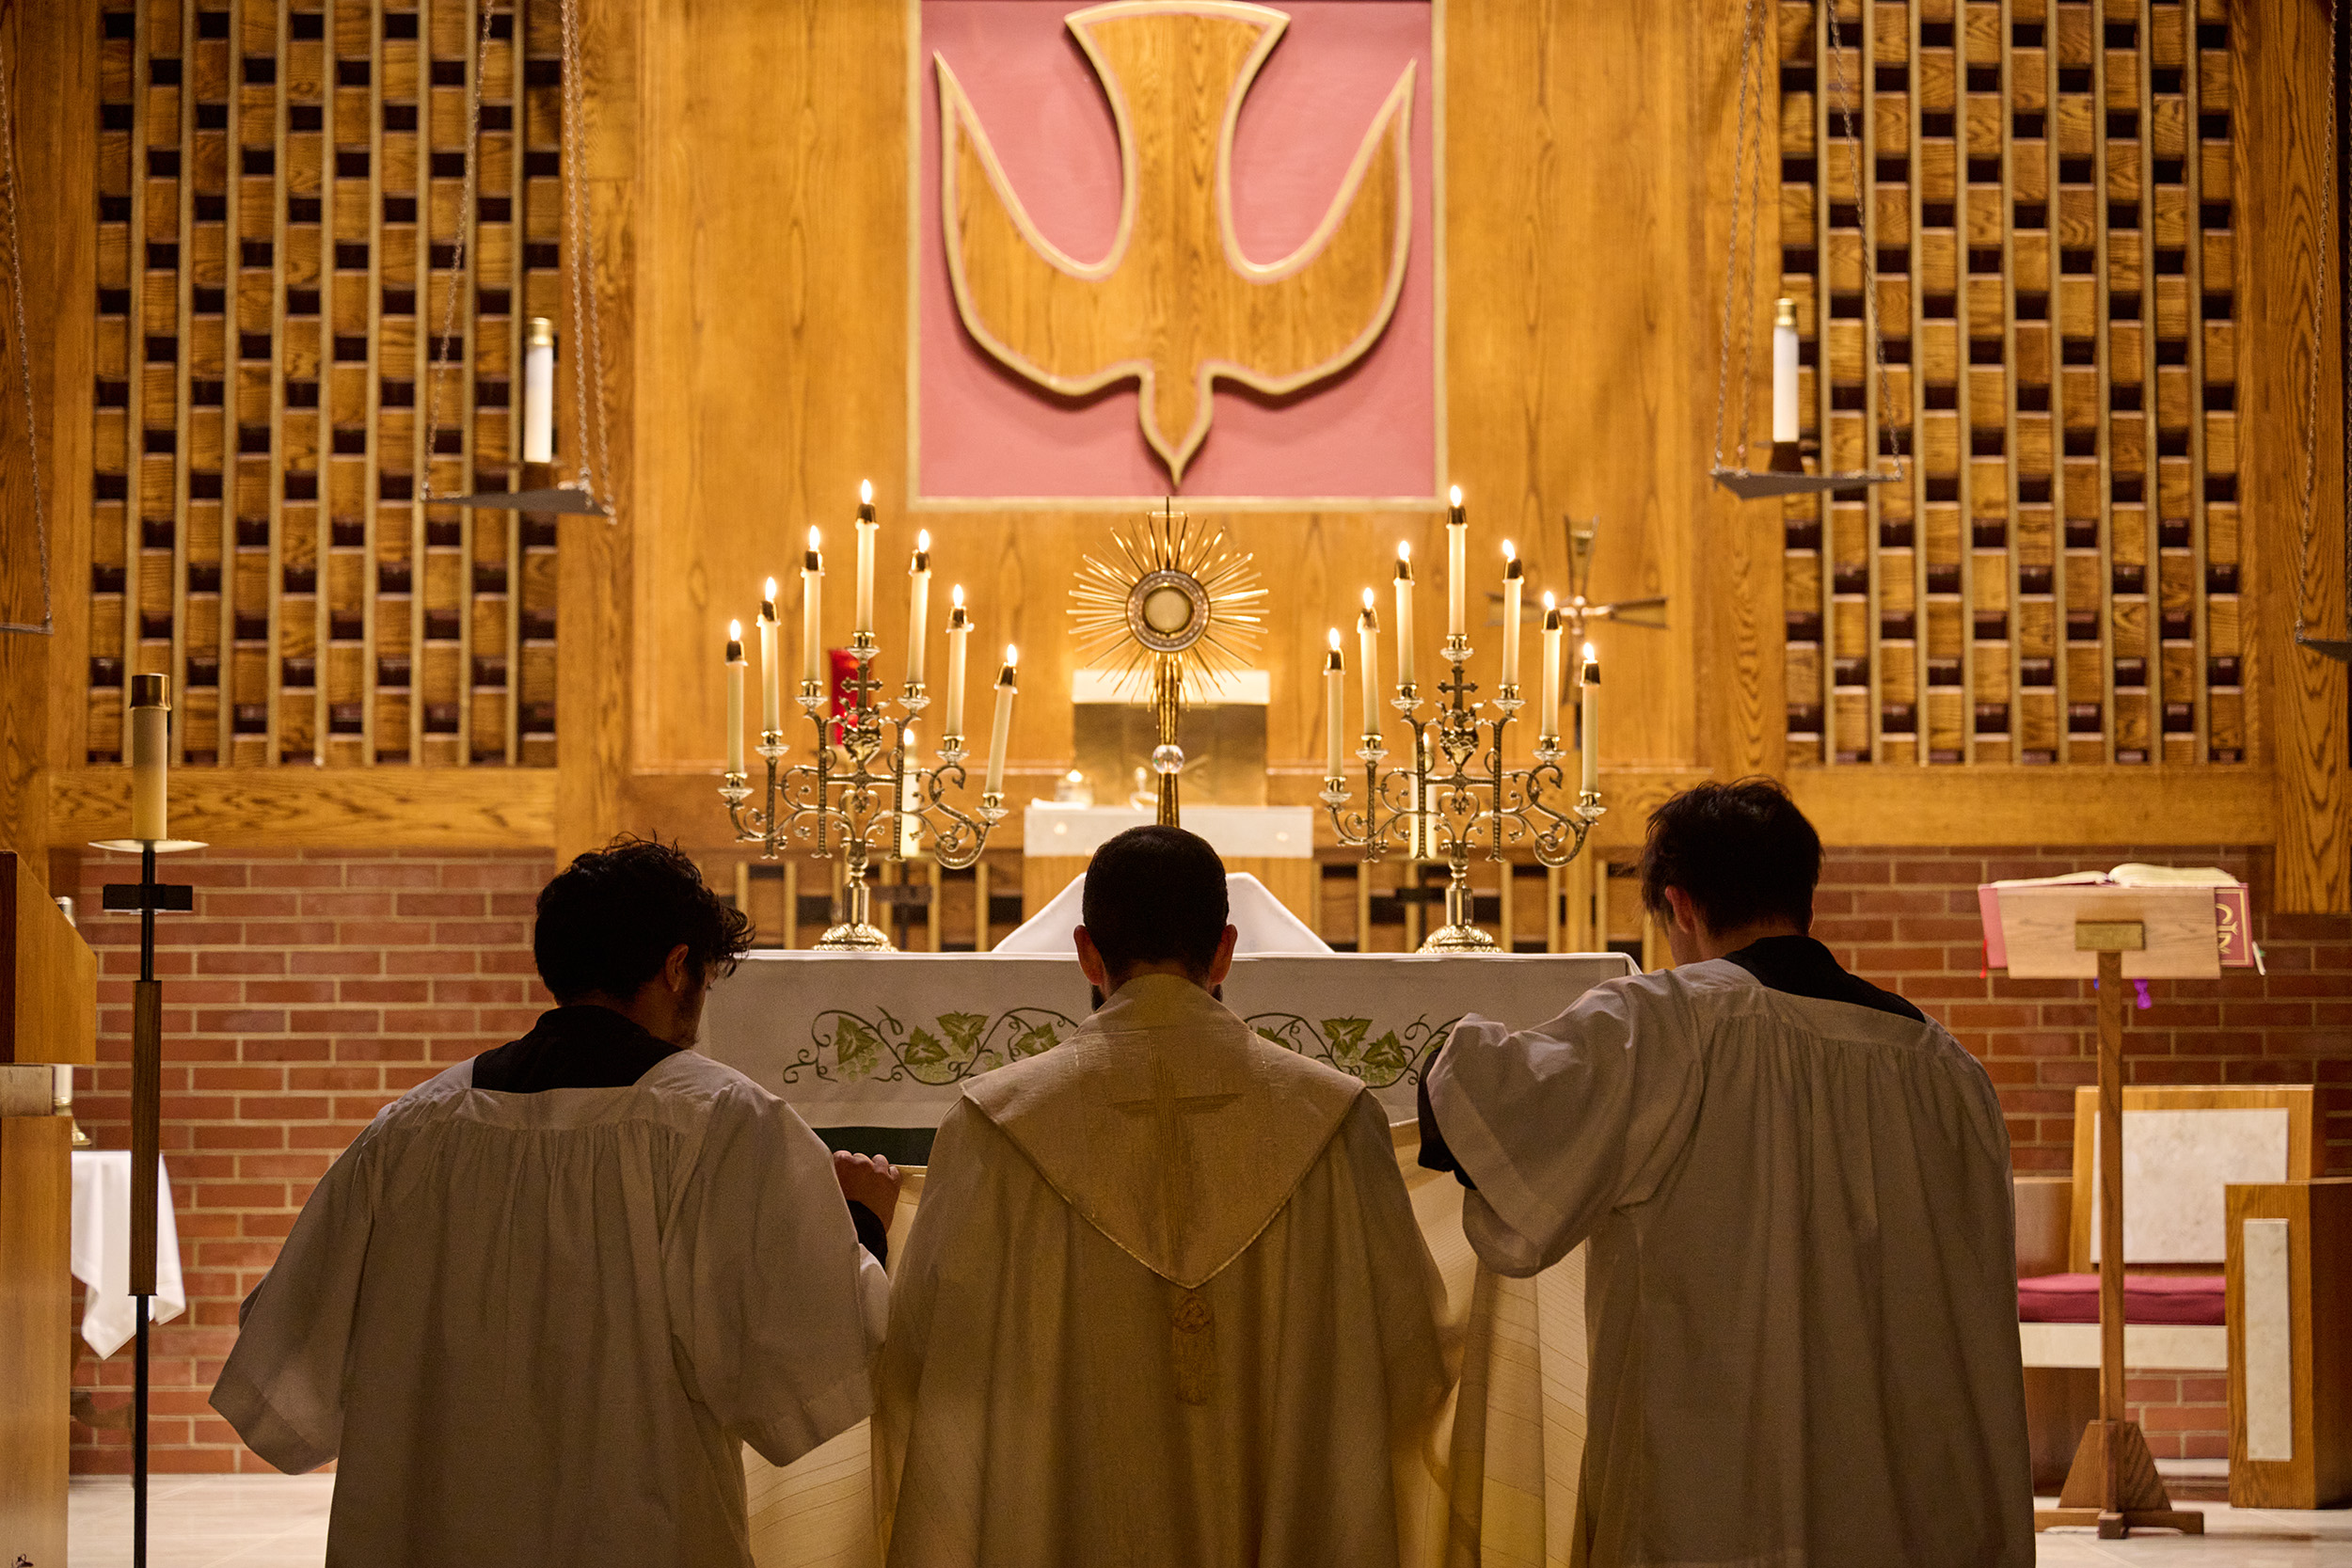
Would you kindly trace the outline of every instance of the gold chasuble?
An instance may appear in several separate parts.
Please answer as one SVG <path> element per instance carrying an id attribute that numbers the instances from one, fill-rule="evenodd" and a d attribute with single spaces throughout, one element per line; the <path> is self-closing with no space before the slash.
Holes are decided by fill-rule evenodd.
<path id="1" fill-rule="evenodd" d="M 888 1564 L 1170 1564 L 1391 1563 L 1432 1528 L 1421 1469 L 1447 1389 L 1438 1326 L 1446 1297 L 1396 1169 L 1384 1112 L 1358 1081 L 1265 1041 L 1200 989 L 1171 976 L 1132 980 L 1058 1049 L 976 1079 L 943 1123 L 894 1291 L 891 1326 L 878 1377 L 875 1456 L 880 1549 Z"/>

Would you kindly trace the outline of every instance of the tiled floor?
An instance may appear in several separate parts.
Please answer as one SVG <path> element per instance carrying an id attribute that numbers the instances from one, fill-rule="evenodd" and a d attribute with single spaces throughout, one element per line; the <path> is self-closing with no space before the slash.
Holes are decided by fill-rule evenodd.
<path id="1" fill-rule="evenodd" d="M 154 1568 L 315 1568 L 323 1560 L 332 1477 L 231 1476 L 228 1477 L 163 1477 L 151 1481 L 150 1560 Z M 2047 1568 L 2109 1568 L 2116 1563 L 2160 1563 L 2190 1568 L 2352 1568 L 2352 1510 L 2313 1513 L 2233 1510 L 2223 1504 L 2202 1504 L 2208 1531 L 2201 1539 L 2157 1533 L 2120 1542 L 2099 1542 L 2088 1531 L 2053 1532 L 2042 1537 L 2038 1562 Z M 118 1479 L 76 1479 L 71 1491 L 70 1568 L 112 1568 L 129 1559 L 132 1509 L 128 1482 Z"/>

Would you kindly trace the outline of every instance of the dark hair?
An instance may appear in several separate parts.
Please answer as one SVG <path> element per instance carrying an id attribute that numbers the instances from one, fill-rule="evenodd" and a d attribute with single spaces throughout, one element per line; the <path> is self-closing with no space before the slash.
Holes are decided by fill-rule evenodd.
<path id="1" fill-rule="evenodd" d="M 660 973 L 672 949 L 683 943 L 697 974 L 707 980 L 724 976 L 750 946 L 753 926 L 748 916 L 727 906 L 706 884 L 695 863 L 675 846 L 624 834 L 598 850 L 583 853 L 547 884 L 538 897 L 533 942 L 535 965 L 548 989 L 561 1005 L 594 993 L 627 1000 Z"/>
<path id="2" fill-rule="evenodd" d="M 1205 973 L 1214 960 L 1228 921 L 1229 906 L 1223 863 L 1206 841 L 1177 827 L 1148 825 L 1126 830 L 1101 845 L 1091 858 L 1084 885 L 1082 922 L 1114 980 L 1140 962 L 1181 961 L 1196 973 Z"/>
<path id="3" fill-rule="evenodd" d="M 1779 783 L 1765 777 L 1748 777 L 1730 784 L 1706 783 L 1674 797 L 1652 812 L 1641 863 L 1642 897 L 1649 911 L 1662 917 L 1668 912 L 1667 887 L 1679 888 L 1689 896 L 1710 931 L 1729 931 L 1772 916 L 1785 917 L 1803 929 L 1809 927 L 1823 853 L 1819 834 Z"/>

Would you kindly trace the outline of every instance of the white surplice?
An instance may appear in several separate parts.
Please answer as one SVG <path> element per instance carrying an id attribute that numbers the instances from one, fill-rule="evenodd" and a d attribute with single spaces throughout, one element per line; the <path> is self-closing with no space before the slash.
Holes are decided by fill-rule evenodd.
<path id="1" fill-rule="evenodd" d="M 1458 1026 L 1429 1081 L 1440 1131 L 1478 1190 L 1465 1201 L 1464 1227 L 1486 1263 L 1507 1275 L 1532 1274 L 1588 1238 L 1587 1316 L 1592 1369 L 1581 1530 L 1592 1564 L 2017 1565 L 2033 1562 L 2032 1506 L 2016 1319 L 2009 1144 L 1998 1101 L 1982 1069 L 1940 1027 L 1856 1005 L 1776 992 L 1721 959 L 1601 985 L 1551 1022 L 1515 1034 L 1474 1015 Z"/>
<path id="2" fill-rule="evenodd" d="M 335 1564 L 572 1564 L 595 1561 L 749 1564 L 739 1439 L 783 1465 L 867 1415 L 870 1364 L 887 1319 L 885 1276 L 858 1244 L 824 1146 L 787 1106 L 731 1069 L 683 1051 L 662 1060 L 630 1086 L 509 1094 L 474 1090 L 469 1061 L 389 1105 L 318 1184 L 269 1274 L 247 1301 L 242 1331 L 212 1399 L 257 1453 L 287 1472 L 339 1460 L 328 1554 Z"/>
<path id="3" fill-rule="evenodd" d="M 1059 1048 L 974 1079 L 938 1132 L 915 1224 L 897 1266 L 889 1335 L 877 1375 L 876 1498 L 884 1560 L 907 1568 L 951 1564 L 1016 1568 L 1396 1563 L 1408 1542 L 1428 1533 L 1426 1460 L 1446 1380 L 1437 1323 L 1445 1297 L 1399 1174 L 1384 1113 L 1359 1082 L 1266 1041 L 1199 988 L 1170 976 L 1141 976 L 1123 987 Z"/>

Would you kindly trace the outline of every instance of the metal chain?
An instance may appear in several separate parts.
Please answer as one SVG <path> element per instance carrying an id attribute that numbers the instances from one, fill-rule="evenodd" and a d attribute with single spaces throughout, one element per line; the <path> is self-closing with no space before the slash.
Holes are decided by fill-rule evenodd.
<path id="1" fill-rule="evenodd" d="M 2324 178 L 2320 180 L 2318 238 L 2314 247 L 2310 303 L 2312 331 L 2309 359 L 2303 431 L 2306 465 L 2300 505 L 2295 640 L 2301 643 L 2308 625 L 2304 615 L 2303 576 L 2308 573 L 2313 537 L 2317 455 L 2317 411 L 2323 347 L 2321 327 L 2326 314 L 2326 262 L 2334 217 L 2338 72 L 2337 55 L 2340 4 L 2329 5 L 2329 42 L 2326 101 L 2326 132 L 2321 165 Z M 2346 495 L 2347 635 L 2352 635 L 2352 489 Z M 2352 450 L 2347 452 L 2347 483 L 2352 485 Z"/>
<path id="2" fill-rule="evenodd" d="M 470 260 L 467 252 L 467 240 L 477 203 L 477 180 L 483 92 L 481 76 L 491 36 L 495 6 L 491 0 L 483 0 L 479 40 L 469 71 L 469 120 L 463 167 L 463 194 L 440 331 L 434 346 L 431 387 L 428 398 L 427 455 L 421 482 L 422 500 L 433 502 L 432 477 L 443 384 L 446 378 L 457 301 Z M 510 40 L 510 76 L 518 101 L 520 96 L 521 23 L 518 4 L 514 14 L 514 33 Z M 462 482 L 469 490 L 473 480 L 469 474 Z M 511 417 L 519 419 L 518 406 Z"/>
<path id="3" fill-rule="evenodd" d="M 1862 203 L 1871 199 L 1854 107 L 1858 92 L 1849 85 L 1836 12 L 1838 0 L 1821 0 L 1827 19 L 1829 50 L 1836 66 L 1844 138 L 1853 149 L 1858 230 L 1867 240 L 1867 226 L 1863 224 Z M 1874 248 L 1867 243 L 1861 245 L 1864 297 L 1871 354 L 1880 385 L 1880 418 L 1891 405 L 1891 382 L 1886 367 L 1876 283 Z M 1881 465 L 1883 431 L 1874 427 L 1867 432 L 1868 449 L 1863 472 L 1876 472 Z M 1827 335 L 1824 323 L 1818 323 L 1822 348 L 1821 373 L 1827 372 Z M 1829 444 L 1825 431 L 1823 444 L 1823 472 L 1829 471 Z M 1900 455 L 1895 461 L 1898 477 L 1904 471 Z M 1825 190 L 1826 157 L 1821 171 Z M 1821 264 L 1827 267 L 1830 259 L 1822 257 Z M 1966 288 L 1965 273 L 1959 281 Z"/>
<path id="4" fill-rule="evenodd" d="M 1757 269 L 1753 252 L 1761 226 L 1764 181 L 1769 156 L 1767 137 L 1759 132 L 1755 137 L 1750 157 L 1747 210 L 1751 214 L 1748 261 L 1744 293 L 1742 344 L 1740 376 L 1741 390 L 1741 467 L 1745 468 L 1747 446 L 1753 437 L 1752 402 L 1755 386 L 1753 372 Z M 1755 64 L 1756 97 L 1760 113 L 1773 101 L 1765 89 L 1772 63 L 1758 52 Z M 1742 41 L 1743 67 L 1752 51 L 1748 42 Z M 1764 30 L 1760 22 L 1756 32 Z"/>
<path id="5" fill-rule="evenodd" d="M 1735 292 L 1743 211 L 1740 198 L 1741 181 L 1746 172 L 1749 122 L 1750 59 L 1756 29 L 1756 0 L 1746 0 L 1740 50 L 1734 160 L 1731 186 L 1732 211 L 1725 262 L 1724 294 L 1724 316 L 1719 350 L 1719 372 L 1714 430 L 1714 470 L 1724 470 L 1724 434 L 1729 381 Z M 1747 446 L 1750 434 L 1750 391 L 1743 379 L 1741 406 L 1742 421 L 1738 453 L 1741 471 L 1747 467 Z M 1741 362 L 1748 366 L 1754 326 L 1752 310 L 1741 329 Z M 1749 293 L 1753 298 L 1754 257 L 1749 257 Z"/>
<path id="6" fill-rule="evenodd" d="M 608 434 L 600 320 L 587 250 L 584 112 L 577 0 L 561 0 L 564 136 L 564 158 L 572 243 L 568 269 L 572 292 L 576 395 L 584 437 L 593 428 L 594 469 L 592 473 L 588 438 L 581 441 L 580 482 L 591 499 L 599 499 L 601 482 L 608 477 L 607 446 Z M 594 359 L 597 372 L 594 380 L 594 424 L 590 428 L 588 363 Z M 583 301 L 587 318 L 586 341 L 582 344 L 580 330 Z M 603 497 L 609 521 L 612 520 L 613 499 Z"/>
<path id="7" fill-rule="evenodd" d="M 7 211 L 8 273 L 13 309 L 21 390 L 24 404 L 43 612 L 40 624 L 0 622 L 0 631 L 45 636 L 54 634 L 54 611 L 49 545 L 46 534 L 45 503 L 40 474 L 36 408 L 30 368 L 31 347 L 24 307 L 24 279 L 20 243 L 12 104 L 7 88 L 8 59 L 0 53 L 0 191 L 5 193 Z"/>

